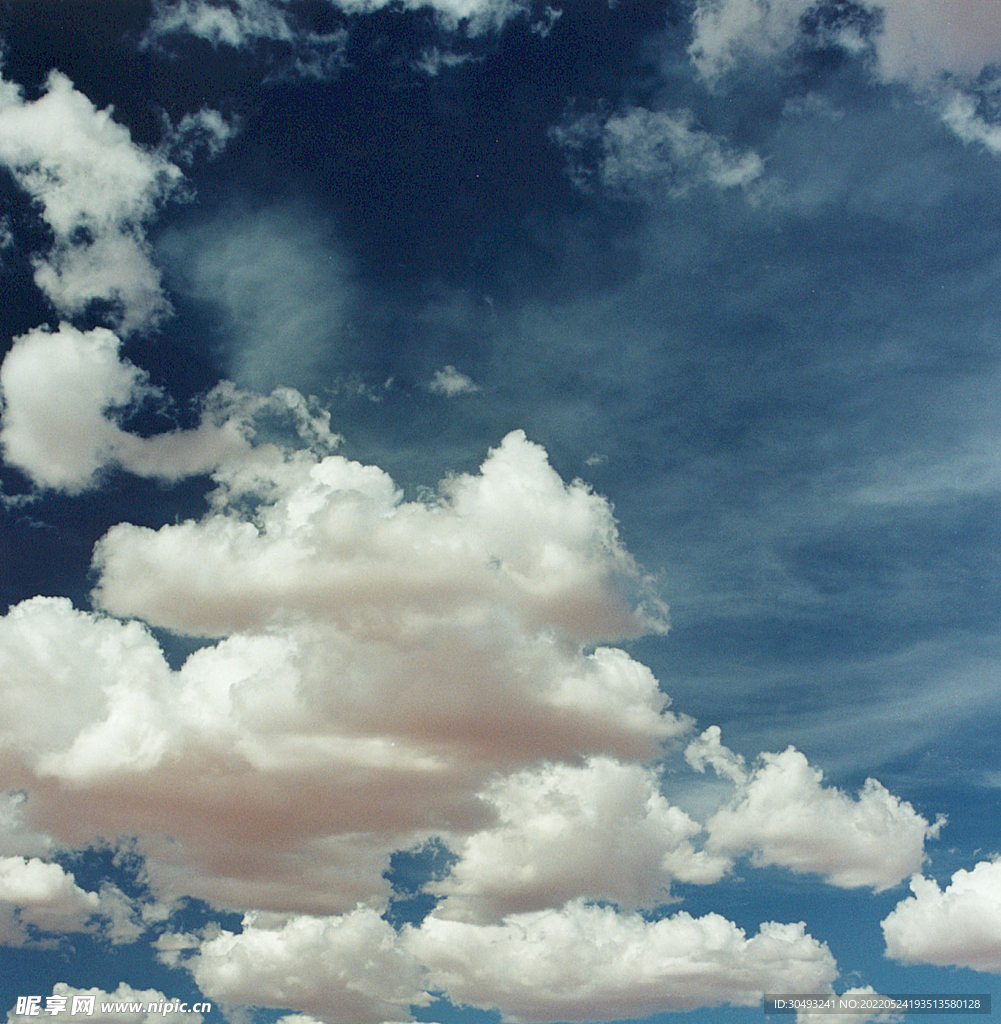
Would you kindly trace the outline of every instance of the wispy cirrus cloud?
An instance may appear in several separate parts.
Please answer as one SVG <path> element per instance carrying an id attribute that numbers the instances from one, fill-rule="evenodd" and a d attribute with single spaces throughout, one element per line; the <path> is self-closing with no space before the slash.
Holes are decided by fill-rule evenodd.
<path id="1" fill-rule="evenodd" d="M 661 111 L 632 107 L 620 113 L 569 115 L 561 125 L 551 129 L 550 136 L 567 154 L 571 179 L 581 188 L 600 187 L 611 194 L 627 198 L 644 198 L 662 194 L 681 196 L 695 188 L 708 186 L 723 189 L 750 186 L 762 176 L 765 164 L 755 152 L 737 152 L 710 132 L 696 126 L 694 117 L 689 110 Z"/>

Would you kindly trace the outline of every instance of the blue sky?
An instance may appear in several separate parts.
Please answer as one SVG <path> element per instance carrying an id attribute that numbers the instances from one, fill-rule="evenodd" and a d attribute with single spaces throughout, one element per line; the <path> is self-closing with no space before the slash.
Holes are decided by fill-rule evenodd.
<path id="1" fill-rule="evenodd" d="M 211 1002 L 187 1023 L 336 1024 L 758 1020 L 763 992 L 994 994 L 1001 967 L 999 584 L 1001 17 L 993 0 L 722 0 L 546 4 L 509 0 L 4 0 L 0 97 L 0 455 L 0 1005 L 10 1024 L 31 1024 L 17 998 L 94 992 L 106 1000 Z M 104 1024 L 154 1024 L 160 1012 L 108 1009 Z"/>

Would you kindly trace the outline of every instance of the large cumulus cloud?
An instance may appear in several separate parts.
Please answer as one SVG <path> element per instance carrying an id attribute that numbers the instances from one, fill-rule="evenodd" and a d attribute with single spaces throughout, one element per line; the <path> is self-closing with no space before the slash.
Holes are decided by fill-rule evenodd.
<path id="1" fill-rule="evenodd" d="M 581 482 L 561 480 L 542 449 L 515 430 L 488 452 L 477 472 L 448 476 L 433 490 L 407 500 L 387 472 L 340 456 L 327 418 L 295 391 L 259 397 L 222 384 L 205 398 L 199 427 L 142 437 L 128 430 L 127 409 L 161 395 L 121 355 L 115 334 L 64 327 L 19 338 L 1 368 L 4 456 L 42 487 L 77 494 L 111 468 L 168 480 L 203 473 L 213 484 L 202 514 L 153 530 L 124 522 L 110 529 L 94 550 L 94 610 L 80 610 L 65 598 L 35 597 L 0 617 L 0 769 L 6 788 L 25 794 L 16 809 L 23 834 L 68 847 L 123 841 L 144 857 L 144 876 L 162 907 L 186 895 L 247 914 L 242 929 L 168 933 L 157 944 L 166 963 L 185 966 L 210 998 L 295 1011 L 313 1020 L 402 1021 L 433 992 L 519 1020 L 612 1019 L 709 1004 L 758 1002 L 761 990 L 824 990 L 838 975 L 831 952 L 796 923 L 766 922 L 751 936 L 719 915 L 644 918 L 634 908 L 658 912 L 674 882 L 712 884 L 746 851 L 757 861 L 820 874 L 834 884 L 884 887 L 920 867 L 924 843 L 937 829 L 875 782 L 855 800 L 832 789 L 797 751 L 766 755 L 751 771 L 708 730 L 687 748 L 692 769 L 711 765 L 735 786 L 733 799 L 703 823 L 673 805 L 657 764 L 691 729 L 647 668 L 616 643 L 667 626 L 665 608 L 624 546 L 610 504 Z M 113 939 L 142 931 L 138 910 L 117 892 L 86 893 L 56 864 L 15 855 L 8 861 L 10 920 L 55 932 L 100 925 Z M 442 901 L 422 923 L 396 930 L 381 916 L 391 897 L 390 857 L 437 837 L 455 857 L 451 871 L 424 890 Z M 177 668 L 171 668 L 150 626 L 207 640 Z M 43 415 L 57 385 L 69 396 L 59 416 Z M 821 820 L 832 838 L 817 842 Z"/>

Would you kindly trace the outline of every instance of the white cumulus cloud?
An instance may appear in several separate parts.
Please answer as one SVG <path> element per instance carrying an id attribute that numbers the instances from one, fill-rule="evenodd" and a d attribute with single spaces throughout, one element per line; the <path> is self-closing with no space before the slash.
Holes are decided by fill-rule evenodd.
<path id="1" fill-rule="evenodd" d="M 762 991 L 822 991 L 838 974 L 831 953 L 799 924 L 766 923 L 751 937 L 717 914 L 648 921 L 630 911 L 668 899 L 671 882 L 712 883 L 738 854 L 823 875 L 834 884 L 884 886 L 920 868 L 929 823 L 874 782 L 855 800 L 827 786 L 797 751 L 766 755 L 750 770 L 709 730 L 687 750 L 693 769 L 712 765 L 737 788 L 733 800 L 703 826 L 669 802 L 653 764 L 691 729 L 691 719 L 673 712 L 653 673 L 614 642 L 667 627 L 665 611 L 621 540 L 611 505 L 581 482 L 561 480 L 541 447 L 516 430 L 488 452 L 477 472 L 454 475 L 409 501 L 384 470 L 336 455 L 328 420 L 296 391 L 261 397 L 224 384 L 206 397 L 200 426 L 143 438 L 127 431 L 121 410 L 158 396 L 137 368 L 122 360 L 115 334 L 63 327 L 19 338 L 1 369 L 4 455 L 44 486 L 81 491 L 108 465 L 167 479 L 207 472 L 215 483 L 202 514 L 155 530 L 120 522 L 94 550 L 94 611 L 78 611 L 67 599 L 35 597 L 0 617 L 0 768 L 25 798 L 7 808 L 23 834 L 74 847 L 126 840 L 140 855 L 159 909 L 184 896 L 248 913 L 242 931 L 170 936 L 157 944 L 165 964 L 186 965 L 210 999 L 291 1010 L 308 1019 L 403 1020 L 431 991 L 520 1020 L 612 1019 L 704 1005 L 756 1003 Z M 116 942 L 141 933 L 141 912 L 116 889 L 81 895 L 64 871 L 32 866 L 49 886 L 29 909 L 27 859 L 12 858 L 10 927 L 65 905 L 64 922 L 92 908 L 96 927 Z M 437 837 L 455 857 L 450 874 L 428 887 L 445 899 L 421 925 L 396 932 L 379 916 L 388 903 L 390 856 Z M 213 640 L 171 669 L 150 626 Z"/>
<path id="2" fill-rule="evenodd" d="M 76 1014 L 96 1024 L 162 1024 L 165 1015 L 157 1010 L 149 1010 L 150 1004 L 159 1005 L 172 1001 L 159 990 L 151 989 L 137 989 L 123 981 L 113 990 L 107 991 L 94 987 L 85 989 L 74 987 L 62 982 L 53 984 L 51 996 L 42 1001 L 42 1016 L 16 1013 L 12 1008 L 7 1015 L 7 1024 L 38 1024 L 39 1020 L 45 1018 L 45 1007 L 52 998 L 57 999 L 64 1008 L 51 1016 L 72 1015 L 74 997 L 93 998 L 93 1012 L 87 1013 L 85 1009 L 78 1009 Z M 202 1013 L 188 1013 L 184 1015 L 185 1024 L 202 1024 L 203 1019 Z M 130 1004 L 142 1004 L 142 1009 L 130 1008 Z"/>
<path id="3" fill-rule="evenodd" d="M 161 288 L 160 275 L 150 259 L 143 229 L 165 199 L 175 194 L 182 183 L 181 171 L 161 154 L 134 144 L 126 128 L 112 120 L 112 110 L 98 110 L 62 73 L 52 71 L 42 97 L 28 102 L 17 85 L 0 80 L 0 162 L 9 168 L 19 186 L 32 197 L 55 240 L 49 253 L 36 259 L 35 280 L 61 314 L 74 315 L 84 312 L 94 300 L 104 300 L 117 306 L 116 324 L 125 333 L 154 323 L 170 309 Z"/>
<path id="4" fill-rule="evenodd" d="M 964 967 L 992 973 L 1001 973 L 1001 859 L 980 862 L 971 870 L 960 869 L 953 874 L 950 884 L 943 889 L 932 879 L 916 876 L 911 881 L 912 895 L 902 901 L 882 922 L 887 955 L 902 962 Z"/>
<path id="5" fill-rule="evenodd" d="M 183 962 L 202 991 L 214 1001 L 296 1010 L 323 1020 L 347 1020 L 357 1024 L 382 1024 L 386 1020 L 409 1019 L 411 1005 L 427 1005 L 432 1000 L 423 987 L 423 974 L 418 963 L 400 942 L 396 932 L 374 909 L 360 908 L 344 915 L 323 917 L 295 916 L 277 924 L 258 923 L 253 914 L 244 919 L 242 932 L 223 931 L 199 943 L 195 952 Z"/>
<path id="6" fill-rule="evenodd" d="M 498 780 L 487 789 L 485 798 L 496 809 L 499 825 L 469 836 L 461 846 L 459 859 L 447 878 L 433 890 L 448 897 L 437 911 L 438 916 L 481 922 L 497 920 L 508 914 L 557 907 L 578 897 L 609 900 L 629 908 L 665 902 L 672 880 L 702 883 L 718 881 L 730 863 L 728 859 L 704 853 L 692 845 L 702 828 L 660 793 L 656 773 L 645 766 L 622 764 L 608 758 L 591 758 L 584 767 L 548 764 Z"/>
<path id="7" fill-rule="evenodd" d="M 447 397 L 452 397 L 463 394 L 473 393 L 480 390 L 479 386 L 468 376 L 457 370 L 455 366 L 450 364 L 435 372 L 428 386 L 429 390 L 434 393 L 441 394 Z"/>
<path id="8" fill-rule="evenodd" d="M 707 822 L 708 849 L 732 855 L 750 853 L 755 864 L 785 866 L 794 871 L 820 874 L 831 884 L 845 888 L 870 886 L 877 890 L 889 888 L 919 869 L 924 861 L 924 842 L 937 835 L 945 820 L 930 824 L 910 805 L 870 778 L 856 799 L 833 787 L 823 785 L 823 772 L 811 766 L 804 755 L 791 746 L 782 753 L 763 753 L 757 766 L 746 774 L 732 753 L 718 744 L 718 733 L 707 731 L 689 750 L 689 762 L 702 771 L 706 762 L 736 782 L 736 795 Z"/>
<path id="9" fill-rule="evenodd" d="M 140 476 L 171 480 L 211 471 L 226 463 L 231 470 L 247 461 L 285 460 L 274 447 L 261 446 L 251 452 L 255 416 L 286 416 L 324 445 L 336 444 L 323 416 L 313 416 L 297 393 L 280 389 L 267 399 L 222 384 L 204 400 L 202 422 L 192 430 L 168 432 L 143 438 L 124 430 L 119 423 L 122 415 L 162 396 L 135 365 L 120 358 L 120 338 L 103 327 L 84 332 L 64 323 L 55 330 L 39 327 L 16 339 L 0 367 L 0 441 L 5 461 L 26 473 L 37 485 L 74 494 L 96 487 L 104 470 L 115 465 Z"/>
<path id="10" fill-rule="evenodd" d="M 499 1012 L 506 1022 L 534 1022 L 615 1020 L 726 1003 L 749 1006 L 760 1002 L 762 991 L 812 992 L 826 990 L 838 972 L 828 948 L 805 933 L 804 925 L 767 922 L 750 938 L 732 922 L 712 913 L 696 919 L 683 912 L 656 922 L 577 901 L 558 910 L 512 915 L 499 924 L 480 925 L 428 916 L 419 928 L 406 930 L 406 943 L 430 972 L 430 987 L 444 990 L 452 1001 Z"/>

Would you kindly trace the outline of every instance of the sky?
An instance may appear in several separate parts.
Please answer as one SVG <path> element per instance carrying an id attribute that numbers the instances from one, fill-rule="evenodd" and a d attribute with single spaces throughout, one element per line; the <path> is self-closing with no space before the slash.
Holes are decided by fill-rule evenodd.
<path id="1" fill-rule="evenodd" d="M 90 1017 L 98 1024 L 540 1024 L 607 1020 L 737 1024 L 765 1019 L 852 1024 L 917 1018 L 856 1012 L 764 1017 L 764 993 L 1001 997 L 1001 305 L 1001 7 L 992 0 L 16 0 L 0 0 L 0 894 L 0 1009 L 9 1024 Z M 72 997 L 90 995 L 97 1010 L 71 1013 Z"/>

